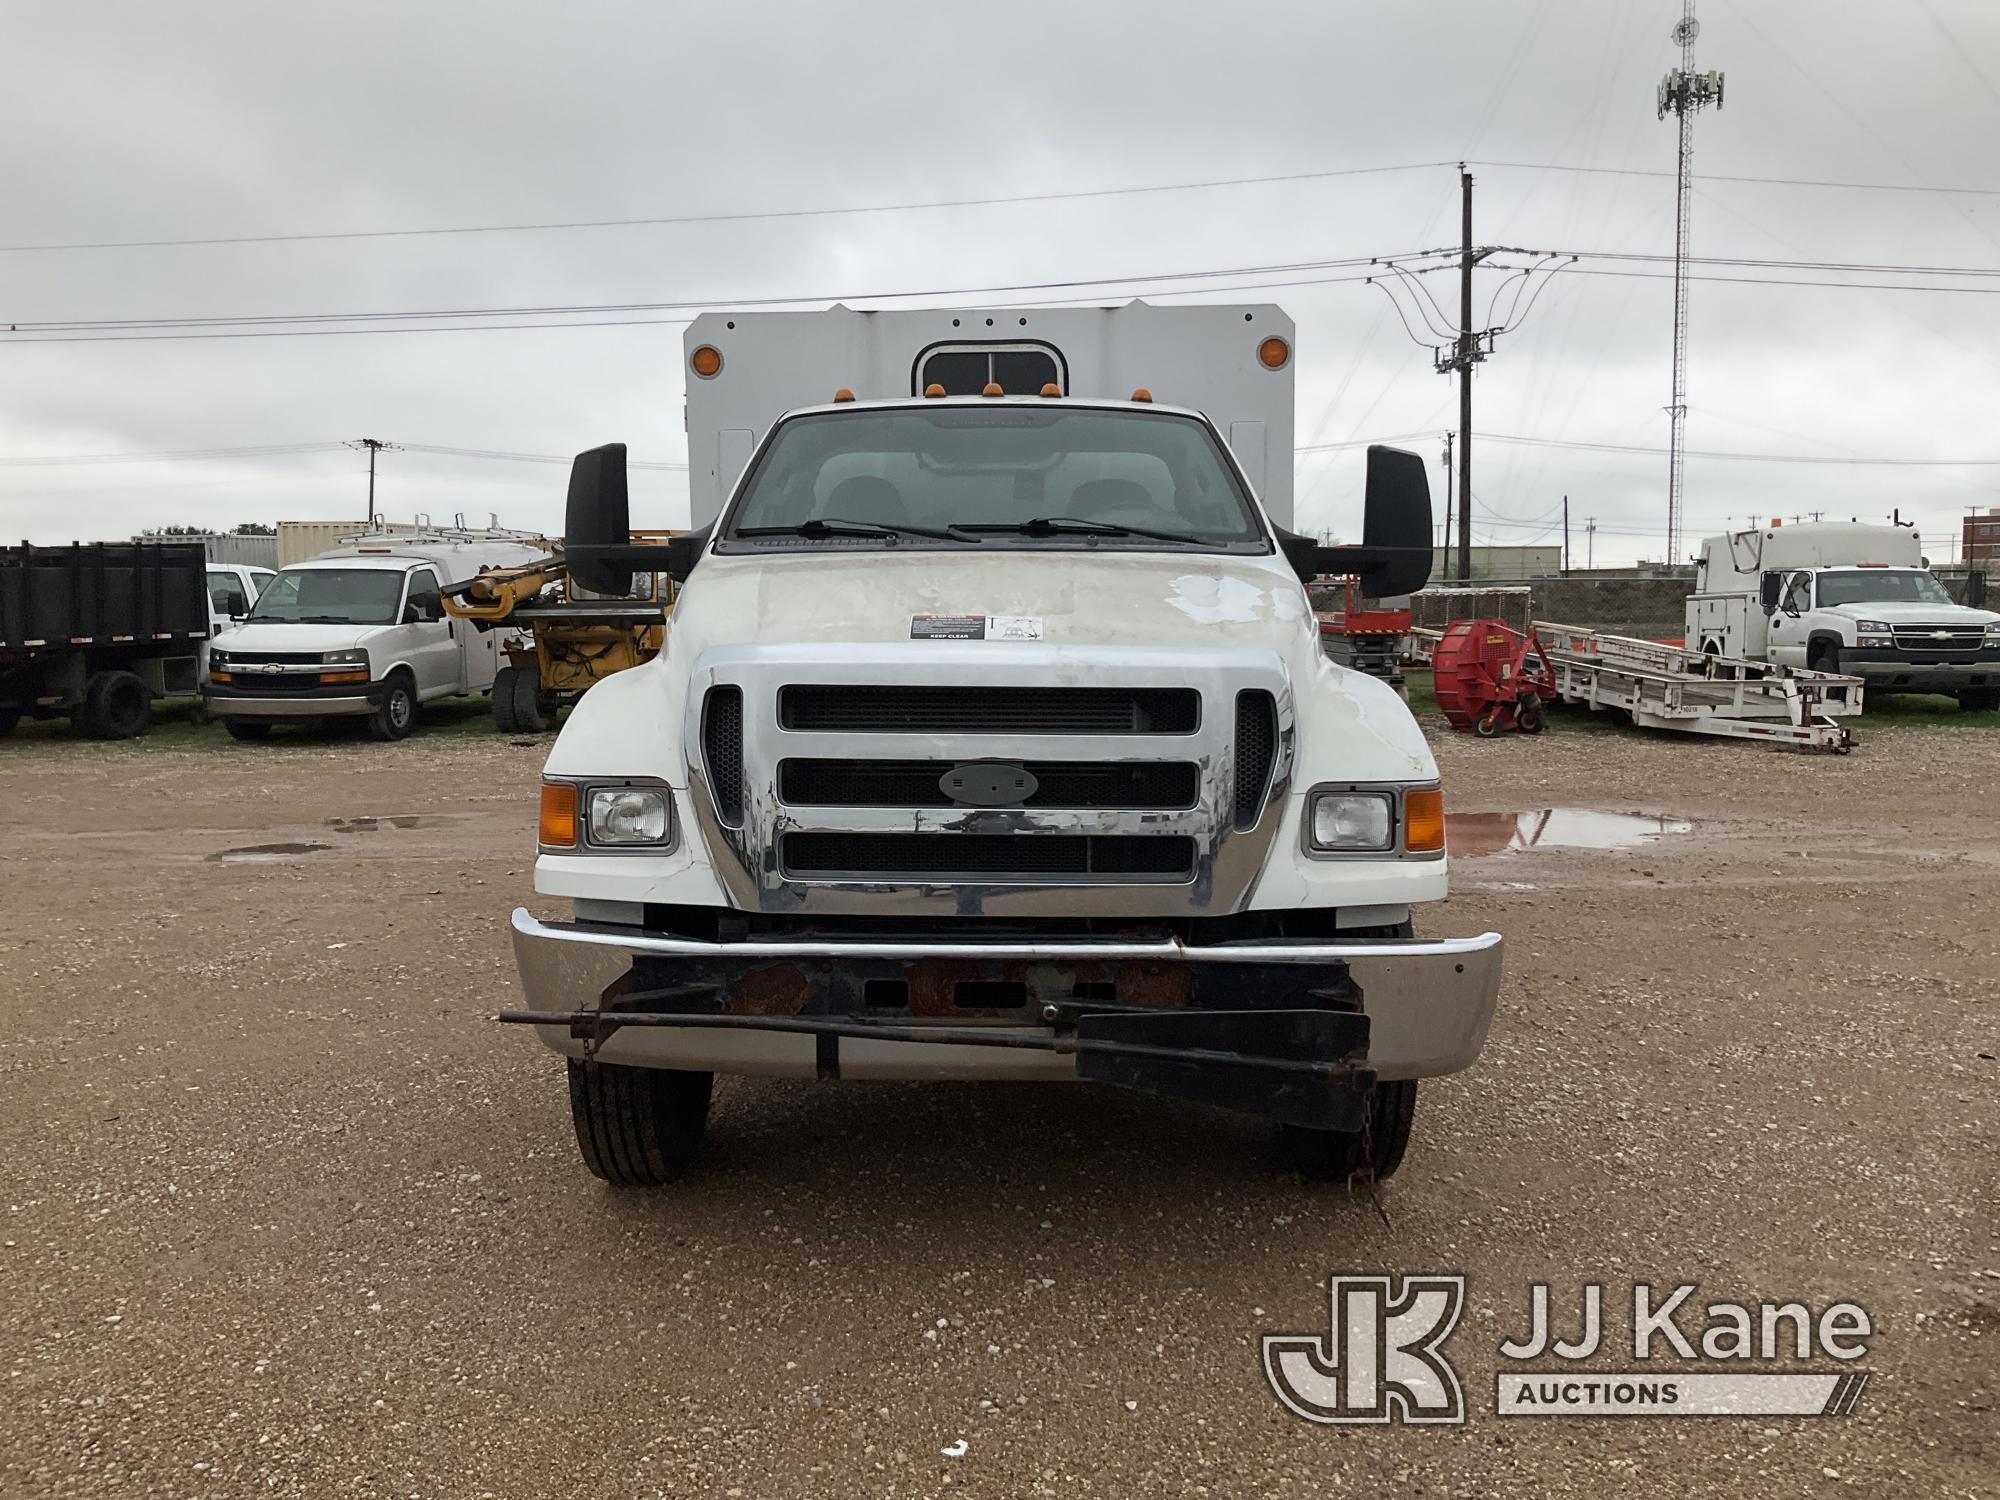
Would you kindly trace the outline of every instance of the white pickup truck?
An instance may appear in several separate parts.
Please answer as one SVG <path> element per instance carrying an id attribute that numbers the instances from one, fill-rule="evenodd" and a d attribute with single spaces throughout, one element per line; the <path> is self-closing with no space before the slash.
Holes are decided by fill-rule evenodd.
<path id="1" fill-rule="evenodd" d="M 2000 613 L 1960 606 L 1928 570 L 1917 534 L 1907 527 L 1827 522 L 1784 526 L 1774 521 L 1770 527 L 1708 538 L 1699 557 L 1696 588 L 1686 604 L 1686 639 L 1691 647 L 1712 654 L 1861 677 L 1871 695 L 1888 691 L 1953 694 L 1968 711 L 2000 708 Z"/>
<path id="2" fill-rule="evenodd" d="M 1429 573 L 1430 504 L 1422 460 L 1384 448 L 1369 450 L 1364 543 L 1327 549 L 1290 533 L 1291 322 L 1274 307 L 1119 308 L 707 316 L 688 334 L 695 533 L 655 547 L 630 545 L 622 444 L 580 454 L 571 480 L 566 558 L 588 587 L 618 594 L 634 569 L 662 568 L 683 582 L 658 658 L 596 684 L 571 714 L 543 770 L 536 891 L 573 906 L 573 920 L 512 917 L 525 1009 L 503 1013 L 565 1056 L 576 1139 L 589 1170 L 614 1184 L 659 1184 L 682 1173 L 702 1141 L 714 1072 L 852 1079 L 1085 1079 L 1274 1119 L 1295 1165 L 1321 1180 L 1389 1175 L 1410 1140 L 1419 1080 L 1467 1068 L 1483 1046 L 1501 978 L 1498 934 L 1416 940 L 1410 914 L 1448 891 L 1439 771 L 1416 721 L 1390 686 L 1325 658 L 1304 584 L 1313 575 L 1358 572 L 1372 596 L 1408 593 Z M 1154 403 L 1144 383 L 1209 408 Z"/>

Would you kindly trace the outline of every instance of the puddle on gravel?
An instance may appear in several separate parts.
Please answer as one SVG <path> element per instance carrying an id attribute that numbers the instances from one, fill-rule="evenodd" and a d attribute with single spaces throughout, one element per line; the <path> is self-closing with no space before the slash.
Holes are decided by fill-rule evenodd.
<path id="1" fill-rule="evenodd" d="M 1649 843 L 1665 835 L 1690 833 L 1694 826 L 1692 821 L 1661 816 L 1569 808 L 1552 808 L 1518 812 L 1470 812 L 1446 813 L 1448 852 L 1463 858 L 1477 858 L 1536 848 L 1603 851 L 1625 849 Z"/>
<path id="2" fill-rule="evenodd" d="M 247 863 L 278 862 L 293 856 L 331 850 L 333 845 L 316 842 L 285 842 L 232 848 L 207 855 L 206 860 L 210 862 L 243 862 Z"/>

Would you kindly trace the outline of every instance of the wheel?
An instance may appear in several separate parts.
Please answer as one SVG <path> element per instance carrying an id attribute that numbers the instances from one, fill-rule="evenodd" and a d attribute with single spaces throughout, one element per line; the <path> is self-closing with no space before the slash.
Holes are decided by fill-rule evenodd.
<path id="1" fill-rule="evenodd" d="M 1489 710 L 1476 721 L 1474 727 L 1476 735 L 1483 738 L 1494 738 L 1500 731 L 1500 710 L 1496 707 Z"/>
<path id="2" fill-rule="evenodd" d="M 1521 732 L 1531 735 L 1538 734 L 1544 729 L 1546 720 L 1542 701 L 1537 697 L 1530 697 L 1522 701 L 1517 710 L 1516 718 L 1517 726 Z"/>
<path id="3" fill-rule="evenodd" d="M 517 668 L 509 685 L 513 701 L 512 716 L 518 730 L 534 733 L 545 733 L 556 727 L 557 701 L 553 694 L 544 692 L 541 688 L 538 672 Z M 496 679 L 496 701 L 501 686 Z"/>
<path id="4" fill-rule="evenodd" d="M 640 1187 L 661 1185 L 678 1179 L 689 1167 L 703 1143 L 712 1094 L 713 1073 L 643 1068 L 570 1060 L 567 1065 L 571 1113 L 579 1150 L 591 1173 L 614 1186 Z"/>
<path id="5" fill-rule="evenodd" d="M 0 738 L 6 737 L 18 724 L 21 717 L 19 710 L 9 709 L 0 709 Z"/>
<path id="6" fill-rule="evenodd" d="M 142 735 L 150 723 L 151 697 L 143 682 L 131 672 L 107 671 L 94 676 L 88 681 L 82 713 L 73 722 L 88 735 L 104 739 L 127 739 Z"/>
<path id="7" fill-rule="evenodd" d="M 1968 712 L 1989 712 L 2000 708 L 2000 688 L 1963 689 L 1957 696 L 1961 709 Z"/>
<path id="8" fill-rule="evenodd" d="M 1808 665 L 1812 671 L 1836 674 L 1840 673 L 1840 649 L 1836 644 L 1823 643 L 1813 649 Z"/>
<path id="9" fill-rule="evenodd" d="M 516 678 L 521 675 L 521 669 L 510 665 L 497 669 L 491 691 L 491 713 L 497 728 L 504 733 L 518 733 L 524 727 L 516 719 L 513 685 Z"/>
<path id="10" fill-rule="evenodd" d="M 1396 1080 L 1377 1083 L 1368 1100 L 1366 1124 L 1361 1132 L 1344 1132 L 1289 1125 L 1280 1125 L 1280 1142 L 1287 1160 L 1300 1174 L 1313 1181 L 1336 1182 L 1382 1180 L 1392 1176 L 1399 1167 L 1410 1141 L 1417 1098 L 1417 1080 Z"/>
<path id="11" fill-rule="evenodd" d="M 376 740 L 393 741 L 407 737 L 415 726 L 417 703 L 413 681 L 407 673 L 399 671 L 389 677 L 381 703 L 368 717 L 369 732 Z"/>
<path id="12" fill-rule="evenodd" d="M 223 721 L 225 729 L 232 739 L 242 742 L 262 741 L 269 736 L 272 726 L 268 721 L 238 718 L 228 718 Z"/>

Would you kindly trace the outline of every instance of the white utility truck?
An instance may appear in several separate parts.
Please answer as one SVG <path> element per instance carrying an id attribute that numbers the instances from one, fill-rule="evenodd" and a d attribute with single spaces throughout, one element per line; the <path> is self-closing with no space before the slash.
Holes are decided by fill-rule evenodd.
<path id="1" fill-rule="evenodd" d="M 1414 940 L 1411 910 L 1447 895 L 1445 827 L 1437 767 L 1416 722 L 1390 685 L 1326 659 L 1303 580 L 1357 572 L 1371 597 L 1411 593 L 1429 574 L 1431 510 L 1422 460 L 1381 447 L 1369 450 L 1363 543 L 1327 549 L 1291 532 L 1292 323 L 1277 307 L 1121 308 L 705 315 L 687 334 L 694 533 L 654 547 L 630 544 L 623 444 L 580 454 L 571 479 L 566 554 L 573 577 L 615 595 L 635 570 L 664 569 L 682 582 L 659 657 L 593 686 L 564 726 L 543 771 L 536 891 L 573 905 L 573 920 L 512 919 L 525 1010 L 505 1012 L 565 1056 L 576 1139 L 589 1169 L 614 1184 L 653 1184 L 679 1176 L 702 1141 L 714 1072 L 853 1079 L 1087 1079 L 1275 1119 L 1299 1169 L 1326 1180 L 1389 1175 L 1409 1142 L 1419 1079 L 1467 1068 L 1482 1049 L 1501 977 L 1498 934 Z"/>
<path id="2" fill-rule="evenodd" d="M 1919 692 L 1955 695 L 1965 709 L 2000 708 L 2000 613 L 1959 606 L 1928 569 L 1916 531 L 1902 526 L 1828 522 L 1785 526 L 1774 520 L 1770 526 L 1705 539 L 1698 563 L 1696 587 L 1686 606 L 1687 645 L 1709 654 L 1860 677 L 1870 693 Z"/>
<path id="3" fill-rule="evenodd" d="M 444 613 L 440 588 L 465 581 L 483 568 L 513 567 L 540 556 L 540 550 L 513 538 L 492 538 L 469 532 L 401 536 L 361 535 L 317 557 L 283 568 L 266 580 L 244 618 L 209 653 L 203 704 L 239 741 L 264 738 L 279 723 L 365 716 L 371 732 L 379 739 L 401 739 L 412 731 L 422 702 L 453 695 L 490 691 L 507 640 Z"/>

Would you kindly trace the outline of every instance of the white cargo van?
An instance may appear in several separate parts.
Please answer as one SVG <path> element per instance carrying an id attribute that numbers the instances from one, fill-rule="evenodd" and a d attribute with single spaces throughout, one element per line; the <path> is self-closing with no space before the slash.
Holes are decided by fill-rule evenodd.
<path id="1" fill-rule="evenodd" d="M 209 652 L 204 705 L 239 740 L 264 738 L 279 723 L 365 716 L 376 738 L 400 739 L 413 730 L 421 703 L 442 697 L 489 691 L 509 641 L 507 632 L 481 631 L 444 613 L 440 588 L 469 579 L 482 568 L 515 566 L 540 556 L 540 550 L 516 540 L 467 535 L 361 536 L 315 558 L 283 568 L 266 581 L 242 622 Z"/>
<path id="2" fill-rule="evenodd" d="M 572 475 L 565 554 L 572 577 L 605 594 L 656 567 L 683 581 L 659 657 L 597 683 L 572 712 L 543 770 L 536 890 L 573 904 L 573 921 L 512 918 L 525 1010 L 505 1013 L 566 1057 L 575 1136 L 589 1170 L 615 1184 L 656 1184 L 680 1175 L 702 1140 L 715 1072 L 854 1079 L 1083 1079 L 1273 1119 L 1300 1170 L 1325 1180 L 1388 1176 L 1410 1140 L 1419 1080 L 1467 1068 L 1480 1053 L 1499 989 L 1500 936 L 1414 939 L 1410 917 L 1448 892 L 1442 790 L 1425 736 L 1392 687 L 1324 656 L 1304 580 L 1357 572 L 1371 597 L 1411 593 L 1430 571 L 1430 505 L 1423 461 L 1371 448 L 1362 545 L 1327 549 L 1291 532 L 1292 323 L 1275 307 L 1125 308 L 703 316 L 687 339 L 694 533 L 655 547 L 631 544 L 622 444 L 581 454 Z"/>
<path id="3" fill-rule="evenodd" d="M 1685 606 L 1687 645 L 1709 654 L 1862 677 L 1871 696 L 1885 691 L 1953 694 L 1967 710 L 2000 708 L 2000 613 L 1957 605 L 1926 565 L 1917 532 L 1906 527 L 1851 523 L 1779 524 L 1706 539 L 1699 557 L 1696 589 Z"/>

